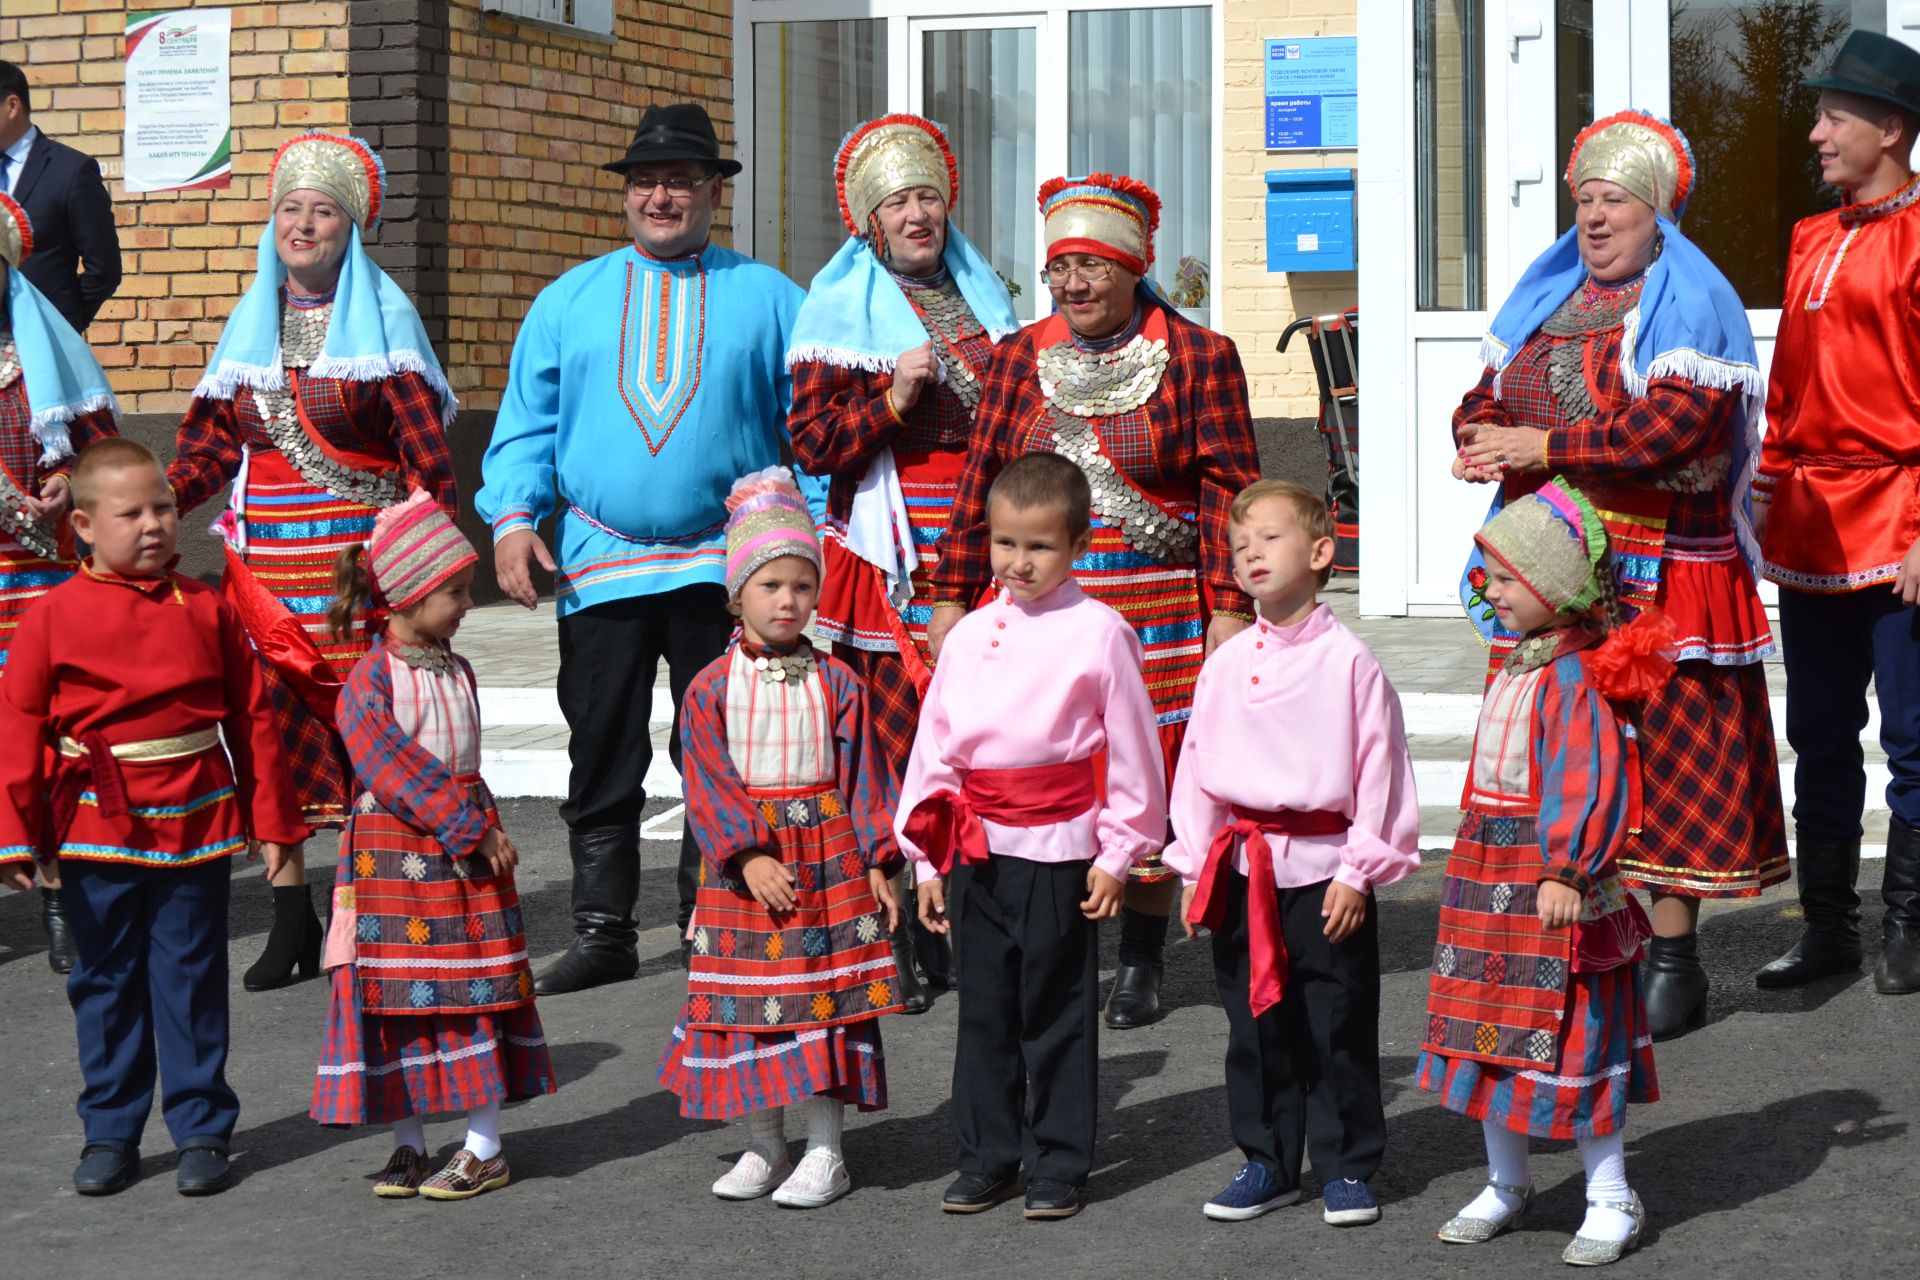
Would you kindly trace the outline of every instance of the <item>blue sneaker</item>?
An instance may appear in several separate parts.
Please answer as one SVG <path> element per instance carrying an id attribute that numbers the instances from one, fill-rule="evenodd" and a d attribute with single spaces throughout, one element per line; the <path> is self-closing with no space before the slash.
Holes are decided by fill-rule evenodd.
<path id="1" fill-rule="evenodd" d="M 1273 1174 L 1259 1163 L 1248 1161 L 1236 1174 L 1233 1180 L 1204 1206 L 1203 1211 L 1207 1218 L 1218 1221 L 1246 1221 L 1295 1203 L 1301 1198 L 1298 1189 L 1281 1190 Z"/>
<path id="2" fill-rule="evenodd" d="M 1351 1179 L 1334 1179 L 1323 1186 L 1323 1221 L 1334 1226 L 1352 1226 L 1372 1224 L 1380 1220 L 1381 1212 L 1366 1181 Z"/>

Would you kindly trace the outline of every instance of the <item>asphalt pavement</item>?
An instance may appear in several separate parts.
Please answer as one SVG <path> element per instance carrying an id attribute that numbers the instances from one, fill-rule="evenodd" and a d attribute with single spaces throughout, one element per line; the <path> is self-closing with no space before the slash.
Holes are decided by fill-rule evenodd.
<path id="1" fill-rule="evenodd" d="M 1173 1013 L 1153 1028 L 1102 1035 L 1100 1139 L 1085 1212 L 1063 1223 L 1025 1222 L 1016 1201 L 974 1218 L 946 1217 L 936 1203 L 952 1172 L 947 1100 L 956 1007 L 946 996 L 925 1016 L 885 1022 L 891 1109 L 848 1119 L 845 1146 L 856 1189 L 841 1203 L 813 1213 L 716 1201 L 706 1189 L 742 1148 L 737 1129 L 682 1119 L 654 1071 L 683 990 L 672 926 L 672 843 L 645 844 L 639 979 L 539 1004 L 562 1084 L 558 1094 L 508 1109 L 503 1128 L 513 1185 L 467 1203 L 377 1200 L 370 1183 L 391 1147 L 385 1132 L 320 1129 L 306 1118 L 326 1000 L 322 982 L 248 995 L 238 978 L 264 944 L 271 906 L 257 870 L 238 868 L 232 921 L 233 1041 L 230 1077 L 242 1100 L 233 1189 L 202 1201 L 176 1195 L 171 1148 L 157 1113 L 149 1123 L 141 1180 L 116 1198 L 81 1199 L 68 1184 L 81 1145 L 72 1021 L 58 979 L 47 970 L 34 900 L 0 895 L 0 1276 L 10 1280 L 415 1275 L 580 1277 L 700 1275 L 1023 1276 L 1537 1276 L 1561 1271 L 1558 1254 L 1582 1214 L 1581 1168 L 1572 1144 L 1536 1144 L 1537 1209 L 1523 1228 L 1482 1247 L 1442 1246 L 1433 1231 L 1476 1192 L 1485 1176 L 1478 1126 L 1441 1109 L 1412 1086 L 1441 861 L 1381 895 L 1384 983 L 1382 1051 L 1391 1140 L 1375 1187 L 1385 1211 L 1378 1226 L 1340 1230 L 1324 1225 L 1311 1173 L 1306 1202 L 1247 1224 L 1209 1223 L 1199 1208 L 1237 1169 L 1220 1086 L 1226 1024 L 1214 1001 L 1205 943 L 1170 946 L 1167 987 Z M 1797 936 L 1791 892 L 1780 889 L 1755 902 L 1709 907 L 1701 938 L 1715 982 L 1709 1026 L 1657 1051 L 1664 1100 L 1631 1113 L 1628 1174 L 1652 1213 L 1644 1248 L 1616 1268 L 1619 1275 L 1842 1277 L 1871 1264 L 1910 1266 L 1913 1122 L 1920 1091 L 1912 1066 L 1920 999 L 1879 998 L 1863 975 L 1784 994 L 1756 991 L 1750 973 Z M 521 877 L 530 947 L 544 961 L 570 936 L 564 831 L 549 800 L 506 801 L 503 813 L 525 856 Z M 428 1122 L 436 1160 L 457 1150 L 464 1127 L 454 1118 Z M 1103 964 L 1110 979 L 1116 930 L 1108 927 Z"/>

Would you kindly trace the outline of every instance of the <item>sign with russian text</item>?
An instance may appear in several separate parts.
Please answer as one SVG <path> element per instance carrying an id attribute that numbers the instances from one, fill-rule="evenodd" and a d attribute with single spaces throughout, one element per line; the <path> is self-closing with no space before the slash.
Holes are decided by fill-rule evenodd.
<path id="1" fill-rule="evenodd" d="M 1358 147 L 1358 73 L 1357 36 L 1272 39 L 1265 41 L 1266 149 L 1271 150 L 1353 149 Z"/>
<path id="2" fill-rule="evenodd" d="M 128 13 L 125 39 L 124 186 L 130 192 L 228 188 L 231 184 L 231 122 L 229 62 L 231 11 L 220 7 Z"/>

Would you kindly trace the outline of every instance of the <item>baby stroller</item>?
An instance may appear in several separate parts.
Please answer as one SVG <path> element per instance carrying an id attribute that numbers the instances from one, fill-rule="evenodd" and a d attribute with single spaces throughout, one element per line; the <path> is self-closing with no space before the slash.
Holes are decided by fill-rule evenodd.
<path id="1" fill-rule="evenodd" d="M 1288 326 L 1280 336 L 1277 349 L 1285 353 L 1294 334 L 1305 329 L 1320 394 L 1318 426 L 1330 470 L 1325 494 L 1336 523 L 1335 573 L 1349 574 L 1359 572 L 1359 534 L 1357 348 L 1358 306 L 1341 313 L 1302 317 Z"/>

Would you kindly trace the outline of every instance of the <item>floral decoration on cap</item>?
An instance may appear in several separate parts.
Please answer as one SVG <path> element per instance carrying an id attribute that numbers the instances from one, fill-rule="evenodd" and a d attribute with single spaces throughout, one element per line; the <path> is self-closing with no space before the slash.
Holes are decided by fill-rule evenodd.
<path id="1" fill-rule="evenodd" d="M 1149 186 L 1131 177 L 1096 172 L 1083 177 L 1060 177 L 1049 180 L 1039 189 L 1038 202 L 1045 220 L 1046 256 L 1049 261 L 1063 253 L 1085 253 L 1114 260 L 1137 275 L 1145 275 L 1154 260 L 1153 240 L 1160 222 L 1161 200 Z"/>
<path id="2" fill-rule="evenodd" d="M 727 527 L 726 588 L 730 597 L 737 597 L 750 577 L 762 566 L 784 556 L 797 556 L 811 561 L 819 574 L 823 574 L 823 557 L 812 513 L 789 468 L 773 466 L 737 479 L 725 501 L 728 512 Z"/>
<path id="3" fill-rule="evenodd" d="M 383 161 L 365 141 L 354 137 L 316 131 L 298 135 L 281 146 L 271 166 L 270 203 L 275 208 L 290 191 L 305 189 L 319 191 L 339 201 L 364 232 L 370 232 L 379 224 L 386 178 Z"/>
<path id="4" fill-rule="evenodd" d="M 1575 138 L 1565 176 L 1570 190 L 1577 196 L 1580 185 L 1595 178 L 1613 182 L 1653 207 L 1657 214 L 1676 220 L 1682 215 L 1690 197 L 1696 171 L 1690 142 L 1673 123 L 1644 111 L 1628 109 L 1596 121 Z"/>
<path id="5" fill-rule="evenodd" d="M 861 124 L 843 140 L 836 157 L 835 178 L 840 211 L 846 228 L 854 235 L 868 235 L 868 221 L 879 205 L 892 195 L 908 188 L 926 186 L 938 191 L 949 207 L 957 200 L 959 185 L 957 162 L 943 130 L 931 121 L 913 114 L 894 113 Z"/>
<path id="6" fill-rule="evenodd" d="M 24 209 L 10 196 L 0 192 L 0 256 L 11 266 L 18 267 L 33 251 L 33 235 L 30 221 Z"/>

